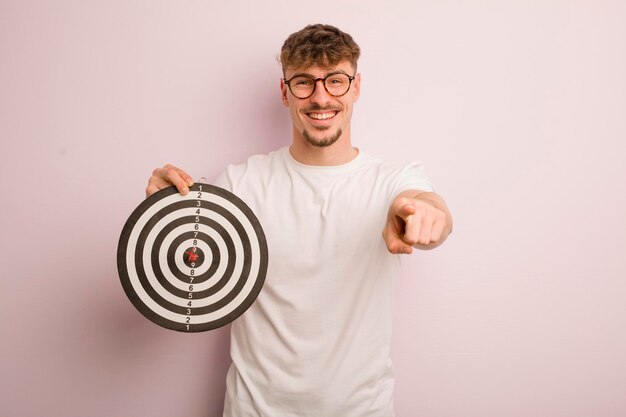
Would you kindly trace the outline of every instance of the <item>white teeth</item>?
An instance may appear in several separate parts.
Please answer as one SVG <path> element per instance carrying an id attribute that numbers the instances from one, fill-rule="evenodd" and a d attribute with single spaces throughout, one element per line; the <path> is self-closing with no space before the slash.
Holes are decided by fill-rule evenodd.
<path id="1" fill-rule="evenodd" d="M 324 120 L 332 117 L 337 113 L 335 112 L 331 112 L 329 113 L 309 113 L 309 117 L 314 118 L 312 119 Z"/>

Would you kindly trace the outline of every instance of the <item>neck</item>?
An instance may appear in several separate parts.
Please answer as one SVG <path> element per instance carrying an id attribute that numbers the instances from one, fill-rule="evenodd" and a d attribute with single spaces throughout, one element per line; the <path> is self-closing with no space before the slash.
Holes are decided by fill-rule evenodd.
<path id="1" fill-rule="evenodd" d="M 358 150 L 352 146 L 350 139 L 350 132 L 349 127 L 344 131 L 339 139 L 331 145 L 322 147 L 313 145 L 305 140 L 301 132 L 297 131 L 294 127 L 292 144 L 289 149 L 292 156 L 298 162 L 306 165 L 323 166 L 334 166 L 346 164 L 354 159 L 358 154 Z"/>

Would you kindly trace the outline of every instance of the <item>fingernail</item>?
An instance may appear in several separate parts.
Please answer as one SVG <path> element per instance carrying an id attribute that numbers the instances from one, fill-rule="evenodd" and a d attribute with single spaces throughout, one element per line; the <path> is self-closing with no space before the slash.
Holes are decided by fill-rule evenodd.
<path id="1" fill-rule="evenodd" d="M 186 187 L 185 187 L 181 190 L 181 194 L 186 195 L 189 191 L 190 190 Z"/>
<path id="2" fill-rule="evenodd" d="M 187 184 L 190 186 L 191 186 L 195 183 L 194 182 L 192 178 L 188 178 L 187 180 Z"/>

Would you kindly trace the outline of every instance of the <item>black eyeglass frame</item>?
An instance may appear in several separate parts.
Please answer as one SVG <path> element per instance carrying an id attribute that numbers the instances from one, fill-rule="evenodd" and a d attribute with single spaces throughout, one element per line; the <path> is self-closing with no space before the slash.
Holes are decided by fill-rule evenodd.
<path id="1" fill-rule="evenodd" d="M 352 81 L 356 78 L 357 75 L 351 76 L 343 72 L 335 72 L 327 75 L 323 78 L 316 78 L 310 75 L 306 74 L 297 74 L 290 78 L 289 80 L 283 79 L 283 81 L 288 87 L 293 96 L 299 99 L 306 99 L 310 97 L 314 94 L 317 87 L 317 82 L 322 81 L 324 88 L 329 95 L 333 97 L 341 97 L 348 93 L 349 89 L 350 91 Z M 327 87 L 325 83 L 326 79 L 333 76 L 339 75 L 339 74 L 348 76 L 349 82 L 348 87 L 345 92 L 339 95 L 335 95 L 330 92 Z M 310 79 L 314 81 L 313 89 L 309 95 L 305 97 L 300 97 L 295 94 L 292 90 L 290 83 L 293 79 L 298 77 L 305 77 Z"/>

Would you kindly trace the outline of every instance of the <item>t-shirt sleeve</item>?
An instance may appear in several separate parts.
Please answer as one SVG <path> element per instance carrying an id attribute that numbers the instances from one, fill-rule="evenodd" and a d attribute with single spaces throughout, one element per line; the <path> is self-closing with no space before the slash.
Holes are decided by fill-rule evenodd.
<path id="1" fill-rule="evenodd" d="M 224 189 L 228 191 L 232 192 L 232 179 L 230 178 L 228 168 L 221 173 L 221 174 L 217 176 L 213 182 L 213 185 Z"/>
<path id="2" fill-rule="evenodd" d="M 226 168 L 213 182 L 213 185 L 217 186 L 226 190 L 234 194 L 238 193 L 239 184 L 244 176 L 246 170 L 247 164 L 237 165 L 230 164 Z"/>
<path id="3" fill-rule="evenodd" d="M 434 192 L 434 187 L 430 181 L 427 178 L 424 171 L 424 167 L 422 162 L 416 161 L 403 166 L 396 170 L 396 174 L 391 189 L 391 199 L 402 192 L 409 190 L 419 190 L 423 191 Z"/>

